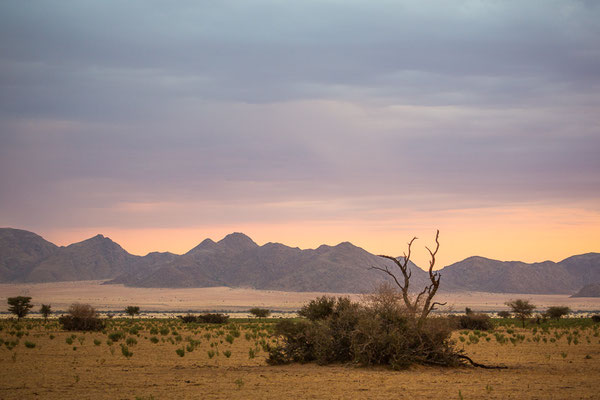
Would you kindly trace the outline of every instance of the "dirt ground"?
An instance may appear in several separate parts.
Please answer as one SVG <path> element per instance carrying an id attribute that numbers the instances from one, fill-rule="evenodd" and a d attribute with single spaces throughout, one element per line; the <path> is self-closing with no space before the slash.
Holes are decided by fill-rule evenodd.
<path id="1" fill-rule="evenodd" d="M 41 328 L 40 324 L 27 331 L 14 348 L 0 347 L 0 399 L 279 399 L 286 398 L 311 399 L 600 399 L 600 338 L 593 329 L 558 330 L 564 334 L 554 343 L 531 340 L 536 337 L 531 330 L 515 329 L 511 337 L 504 327 L 497 331 L 510 338 L 522 334 L 522 340 L 500 344 L 491 332 L 476 343 L 457 340 L 462 336 L 467 339 L 472 332 L 454 332 L 457 345 L 478 362 L 509 366 L 507 370 L 486 370 L 469 367 L 451 368 L 416 366 L 404 371 L 394 371 L 383 368 L 365 368 L 344 365 L 320 366 L 314 364 L 275 366 L 267 366 L 265 353 L 257 343 L 264 339 L 248 326 L 241 328 L 240 335 L 230 345 L 225 339 L 227 332 L 219 334 L 219 329 L 188 331 L 181 327 L 177 328 L 181 343 L 173 342 L 174 334 L 151 334 L 147 325 L 138 335 L 130 334 L 138 343 L 127 347 L 134 353 L 129 359 L 123 355 L 120 346 L 124 339 L 109 345 L 106 333 L 77 333 L 71 344 L 66 342 L 73 333 Z M 199 341 L 196 348 L 180 357 L 175 350 L 184 347 L 187 338 Z M 0 335 L 6 341 L 13 340 L 7 321 Z M 578 343 L 568 343 L 568 336 L 579 338 Z M 35 348 L 26 347 L 25 342 L 35 343 Z M 554 338 L 552 329 L 544 338 Z M 249 349 L 254 349 L 256 356 L 251 358 Z M 157 337 L 158 343 L 151 343 L 151 337 Z M 219 352 L 210 358 L 208 351 Z M 229 358 L 224 355 L 228 351 L 232 352 Z"/>
<path id="2" fill-rule="evenodd" d="M 221 287 L 207 288 L 166 289 L 130 288 L 119 285 L 101 285 L 102 281 L 83 281 L 34 284 L 0 284 L 0 311 L 7 311 L 6 298 L 16 296 L 31 296 L 36 311 L 40 304 L 51 304 L 54 310 L 67 310 L 70 304 L 74 302 L 87 303 L 102 311 L 122 311 L 126 305 L 139 305 L 142 310 L 163 311 L 212 310 L 223 310 L 242 311 L 254 306 L 286 311 L 298 310 L 302 305 L 325 293 L 309 292 L 288 292 Z M 460 293 L 442 293 L 435 297 L 437 301 L 448 303 L 444 310 L 463 311 L 466 306 L 478 311 L 494 311 L 506 309 L 505 302 L 517 298 L 528 299 L 542 309 L 551 306 L 561 305 L 568 306 L 575 311 L 589 311 L 600 310 L 600 298 L 571 298 L 566 295 L 505 294 L 476 292 Z M 355 294 L 350 296 L 358 299 L 359 295 Z"/>

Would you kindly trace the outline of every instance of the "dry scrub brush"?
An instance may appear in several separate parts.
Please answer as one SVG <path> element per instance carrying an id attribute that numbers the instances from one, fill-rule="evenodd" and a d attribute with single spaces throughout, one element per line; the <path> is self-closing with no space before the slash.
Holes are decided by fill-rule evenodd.
<path id="1" fill-rule="evenodd" d="M 439 246 L 439 230 L 435 238 L 436 245 L 434 250 L 427 248 L 431 257 L 428 273 L 430 282 L 414 297 L 409 290 L 411 273 L 408 267 L 414 238 L 408 244 L 408 252 L 400 259 L 388 256 L 381 256 L 394 262 L 397 269 L 375 266 L 371 268 L 385 273 L 393 279 L 395 286 L 385 285 L 360 304 L 344 297 L 334 298 L 325 296 L 311 302 L 300 311 L 299 315 L 307 317 L 309 321 L 281 321 L 276 327 L 276 332 L 282 339 L 282 343 L 270 349 L 268 362 L 272 364 L 315 361 L 320 364 L 339 362 L 354 362 L 364 366 L 385 365 L 395 369 L 405 368 L 414 363 L 447 366 L 458 366 L 468 361 L 475 366 L 486 368 L 491 367 L 476 363 L 456 349 L 450 338 L 454 322 L 449 319 L 430 317 L 430 313 L 439 303 L 434 301 L 441 279 L 440 273 L 433 270 Z"/>
<path id="2" fill-rule="evenodd" d="M 353 302 L 347 298 L 320 298 L 324 302 L 333 303 L 332 312 L 322 318 L 301 321 L 283 320 L 276 326 L 276 333 L 282 337 L 280 344 L 270 349 L 268 363 L 275 364 L 294 362 L 316 362 L 320 364 L 326 364 L 338 362 L 353 362 L 363 366 L 384 365 L 396 369 L 403 369 L 414 363 L 453 366 L 463 363 L 450 338 L 452 327 L 449 320 L 444 318 L 428 318 L 420 326 L 412 313 L 400 301 L 398 292 L 388 286 L 369 297 L 365 303 Z"/>
<path id="3" fill-rule="evenodd" d="M 87 304 L 73 303 L 68 310 L 69 315 L 59 317 L 59 322 L 65 330 L 90 331 L 99 331 L 104 329 L 105 325 L 104 321 L 97 317 L 96 310 L 91 305 Z"/>

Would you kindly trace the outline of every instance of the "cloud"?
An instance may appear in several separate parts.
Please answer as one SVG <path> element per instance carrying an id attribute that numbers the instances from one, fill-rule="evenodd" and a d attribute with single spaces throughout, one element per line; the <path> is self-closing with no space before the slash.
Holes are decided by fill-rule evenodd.
<path id="1" fill-rule="evenodd" d="M 43 3 L 3 2 L 0 6 L 0 196 L 0 218 L 16 226 L 185 226 L 219 222 L 348 219 L 390 209 L 445 210 L 539 203 L 572 204 L 597 211 L 600 186 L 598 91 L 600 80 L 600 8 L 591 1 L 464 1 L 459 2 L 373 1 L 310 1 L 295 3 L 272 1 L 193 1 L 170 4 L 143 1 Z"/>

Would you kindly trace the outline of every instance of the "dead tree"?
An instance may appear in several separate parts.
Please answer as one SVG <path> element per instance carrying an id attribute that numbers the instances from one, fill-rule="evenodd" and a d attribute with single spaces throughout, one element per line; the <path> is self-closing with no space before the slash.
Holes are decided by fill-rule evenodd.
<path id="1" fill-rule="evenodd" d="M 436 247 L 433 251 L 428 247 L 426 247 L 431 257 L 428 271 L 430 283 L 412 299 L 409 292 L 410 280 L 412 273 L 409 269 L 409 264 L 412 244 L 418 238 L 414 237 L 408 244 L 408 251 L 403 256 L 401 261 L 392 256 L 382 255 L 379 256 L 393 261 L 400 271 L 401 275 L 400 279 L 397 273 L 391 271 L 387 266 L 383 267 L 373 266 L 370 268 L 384 272 L 390 276 L 398 287 L 401 289 L 402 297 L 408 312 L 416 318 L 418 327 L 421 327 L 429 314 L 438 305 L 445 305 L 446 303 L 433 302 L 433 299 L 439 287 L 441 277 L 439 272 L 434 272 L 433 269 L 436 259 L 436 255 L 439 249 L 439 231 L 438 229 L 435 237 Z"/>

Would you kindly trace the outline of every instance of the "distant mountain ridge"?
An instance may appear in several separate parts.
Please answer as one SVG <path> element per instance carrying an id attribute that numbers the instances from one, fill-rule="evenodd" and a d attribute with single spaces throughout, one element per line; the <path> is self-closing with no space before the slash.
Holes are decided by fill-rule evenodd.
<path id="1" fill-rule="evenodd" d="M 315 249 L 302 250 L 277 243 L 270 243 L 260 246 L 243 233 L 233 233 L 216 242 L 208 238 L 183 255 L 155 252 L 142 256 L 131 255 L 118 244 L 101 235 L 63 247 L 58 247 L 32 232 L 9 228 L 0 228 L 0 283 L 76 281 L 81 280 L 107 280 L 107 284 L 122 284 L 133 287 L 203 287 L 222 286 L 293 291 L 354 292 L 369 292 L 380 283 L 388 279 L 381 271 L 368 270 L 370 266 L 387 266 L 395 268 L 390 261 L 374 255 L 348 242 L 332 246 L 323 245 Z M 479 257 L 471 257 L 443 268 L 440 291 L 475 291 L 517 293 L 572 294 L 587 284 L 600 281 L 600 253 L 589 253 L 570 257 L 558 263 L 548 261 L 530 264 L 516 261 L 505 262 Z M 414 290 L 420 290 L 428 281 L 426 272 L 411 263 L 412 272 L 411 285 Z"/>

